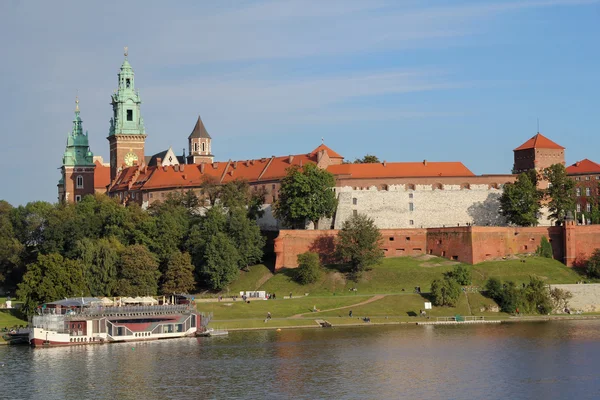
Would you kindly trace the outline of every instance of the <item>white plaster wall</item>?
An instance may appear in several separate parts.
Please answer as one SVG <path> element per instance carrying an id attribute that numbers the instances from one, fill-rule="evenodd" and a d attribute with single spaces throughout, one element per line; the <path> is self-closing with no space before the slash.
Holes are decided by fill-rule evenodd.
<path id="1" fill-rule="evenodd" d="M 340 229 L 344 221 L 353 215 L 354 209 L 359 213 L 365 214 L 373 219 L 378 227 L 383 229 L 396 228 L 410 228 L 452 226 L 464 226 L 468 223 L 476 225 L 506 225 L 505 219 L 498 214 L 499 204 L 499 199 L 502 193 L 502 189 L 491 189 L 486 185 L 471 185 L 469 189 L 462 188 L 458 185 L 444 185 L 442 189 L 435 189 L 430 185 L 416 185 L 414 190 L 406 190 L 405 185 L 390 185 L 387 190 L 378 190 L 374 186 L 368 189 L 356 190 L 351 187 L 340 187 L 336 188 L 339 203 L 335 219 L 335 229 Z M 409 211 L 409 205 L 412 201 L 414 211 Z M 355 198 L 357 204 L 352 204 Z"/>
<path id="2" fill-rule="evenodd" d="M 559 284 L 555 285 L 551 285 L 551 288 L 559 288 L 571 292 L 573 296 L 568 302 L 570 309 L 574 311 L 580 310 L 586 312 L 595 312 L 600 311 L 600 284 Z"/>

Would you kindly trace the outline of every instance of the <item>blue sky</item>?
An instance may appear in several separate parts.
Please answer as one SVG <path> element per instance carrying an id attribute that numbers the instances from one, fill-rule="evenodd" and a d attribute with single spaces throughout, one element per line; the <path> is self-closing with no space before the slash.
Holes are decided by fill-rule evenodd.
<path id="1" fill-rule="evenodd" d="M 600 95 L 600 2 L 591 0 L 405 1 L 354 0 L 196 1 L 101 1 L 7 1 L 0 2 L 0 32 L 2 55 L 0 66 L 0 131 L 3 139 L 0 148 L 0 197 L 15 205 L 37 200 L 56 201 L 61 159 L 73 116 L 74 100 L 78 92 L 84 128 L 89 131 L 91 150 L 109 160 L 107 135 L 111 113 L 110 96 L 116 87 L 118 70 L 123 59 L 123 46 L 129 46 L 129 60 L 135 71 L 147 133 L 146 154 L 152 154 L 171 146 L 180 155 L 199 113 L 213 139 L 213 151 L 217 160 L 246 159 L 307 152 L 324 142 L 350 160 L 370 152 L 387 161 L 461 161 L 476 174 L 510 173 L 514 148 L 535 134 L 539 117 L 541 133 L 566 147 L 567 164 L 587 157 L 600 163 Z"/>

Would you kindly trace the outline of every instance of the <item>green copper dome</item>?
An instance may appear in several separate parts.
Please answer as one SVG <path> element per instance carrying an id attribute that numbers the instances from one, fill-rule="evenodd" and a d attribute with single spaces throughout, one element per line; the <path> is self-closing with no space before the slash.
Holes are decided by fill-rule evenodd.
<path id="1" fill-rule="evenodd" d="M 94 165 L 93 158 L 93 153 L 90 151 L 87 131 L 84 135 L 82 127 L 82 121 L 80 115 L 79 104 L 78 106 L 79 101 L 76 99 L 75 119 L 74 117 L 72 130 L 68 135 L 66 148 L 63 157 L 63 166 L 87 166 Z"/>

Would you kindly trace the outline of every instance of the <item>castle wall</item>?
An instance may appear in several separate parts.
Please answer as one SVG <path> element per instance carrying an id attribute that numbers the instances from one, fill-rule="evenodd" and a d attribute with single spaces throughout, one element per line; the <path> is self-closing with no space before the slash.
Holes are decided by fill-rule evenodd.
<path id="1" fill-rule="evenodd" d="M 573 266 L 578 260 L 586 260 L 591 256 L 595 249 L 600 248 L 600 225 L 580 225 L 568 224 L 565 228 L 565 238 L 564 243 L 565 253 L 564 257 L 566 266 Z"/>

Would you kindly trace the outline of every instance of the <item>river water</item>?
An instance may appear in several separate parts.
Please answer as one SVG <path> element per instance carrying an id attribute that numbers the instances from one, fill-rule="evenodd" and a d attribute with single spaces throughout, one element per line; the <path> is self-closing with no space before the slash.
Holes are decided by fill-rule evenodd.
<path id="1" fill-rule="evenodd" d="M 600 399 L 600 321 L 583 321 L 547 322 L 460 326 L 399 326 L 239 332 L 231 332 L 228 337 L 181 339 L 143 343 L 117 344 L 61 348 L 33 349 L 26 346 L 0 346 L 0 399 L 313 399 L 324 398 L 349 399 Z"/>

